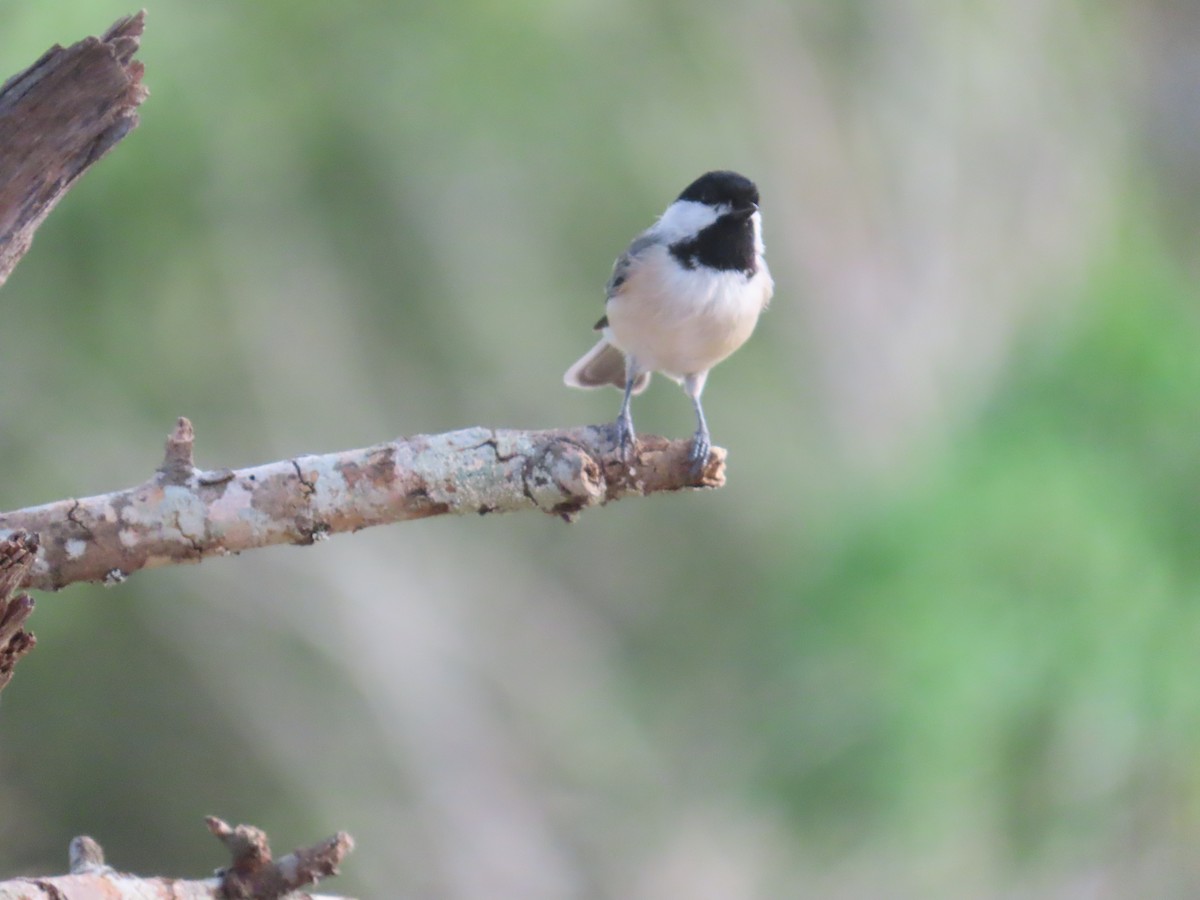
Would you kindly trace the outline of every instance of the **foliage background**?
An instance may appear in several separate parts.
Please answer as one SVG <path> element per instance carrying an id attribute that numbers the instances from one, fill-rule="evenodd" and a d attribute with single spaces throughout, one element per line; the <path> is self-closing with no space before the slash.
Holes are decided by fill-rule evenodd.
<path id="1" fill-rule="evenodd" d="M 62 871 L 69 837 L 92 833 L 120 869 L 201 876 L 222 861 L 200 818 L 209 813 L 265 827 L 281 850 L 345 827 L 360 844 L 336 889 L 366 897 L 1188 897 L 1200 890 L 1200 665 L 1200 465 L 1197 243 L 1200 203 L 1200 9 L 1185 0 L 924 3 L 877 0 L 814 2 L 311 3 L 161 0 L 149 9 L 143 124 L 56 209 L 4 290 L 0 346 L 0 507 L 9 509 L 127 486 L 148 477 L 177 414 L 196 422 L 200 465 L 235 466 L 477 424 L 545 428 L 613 418 L 618 395 L 567 392 L 560 373 L 588 344 L 611 259 L 698 172 L 733 167 L 759 180 L 778 296 L 754 340 L 711 378 L 706 403 L 716 442 L 730 448 L 730 484 L 722 492 L 621 503 L 568 528 L 545 517 L 433 521 L 138 576 L 115 590 L 80 586 L 38 600 L 38 644 L 0 705 L 0 875 Z M 0 71 L 14 73 L 54 43 L 100 32 L 128 7 L 67 0 L 0 4 Z M 681 436 L 692 430 L 687 401 L 661 380 L 634 408 L 640 429 Z"/>

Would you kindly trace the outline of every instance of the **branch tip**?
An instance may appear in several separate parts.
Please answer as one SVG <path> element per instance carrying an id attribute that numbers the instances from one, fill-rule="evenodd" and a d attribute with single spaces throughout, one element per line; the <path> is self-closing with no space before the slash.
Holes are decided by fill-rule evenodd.
<path id="1" fill-rule="evenodd" d="M 144 33 L 144 27 L 146 12 L 144 8 L 136 13 L 125 16 L 115 21 L 102 35 L 101 40 L 106 43 L 111 43 L 120 39 L 127 39 L 138 42 Z"/>
<path id="2" fill-rule="evenodd" d="M 696 486 L 708 488 L 718 488 L 724 486 L 726 478 L 726 469 L 727 451 L 721 447 L 713 447 L 703 467 Z"/>

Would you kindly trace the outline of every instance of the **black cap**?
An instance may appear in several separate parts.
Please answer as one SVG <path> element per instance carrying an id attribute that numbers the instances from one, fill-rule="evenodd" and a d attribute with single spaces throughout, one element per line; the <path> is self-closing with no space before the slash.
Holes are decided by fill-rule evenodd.
<path id="1" fill-rule="evenodd" d="M 735 209 L 753 208 L 759 201 L 758 189 L 751 180 L 735 172 L 724 170 L 707 172 L 695 180 L 679 195 L 678 200 L 699 202 L 710 205 L 728 204 Z"/>

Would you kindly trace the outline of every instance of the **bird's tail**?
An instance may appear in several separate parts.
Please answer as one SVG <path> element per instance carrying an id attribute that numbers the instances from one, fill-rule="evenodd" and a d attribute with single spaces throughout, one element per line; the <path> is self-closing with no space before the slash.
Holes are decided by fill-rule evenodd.
<path id="1" fill-rule="evenodd" d="M 611 385 L 623 390 L 625 386 L 626 372 L 624 354 L 605 340 L 600 340 L 593 348 L 569 368 L 564 376 L 564 383 L 569 386 L 580 388 L 594 388 Z M 633 388 L 633 394 L 640 394 L 649 383 L 650 373 L 646 372 L 638 375 Z"/>

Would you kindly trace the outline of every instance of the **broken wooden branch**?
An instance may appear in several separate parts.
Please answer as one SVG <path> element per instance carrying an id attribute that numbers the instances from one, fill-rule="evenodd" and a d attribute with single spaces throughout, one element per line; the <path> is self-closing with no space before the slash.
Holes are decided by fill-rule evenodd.
<path id="1" fill-rule="evenodd" d="M 54 46 L 27 69 L 8 79 L 0 88 L 0 285 L 29 248 L 37 227 L 84 172 L 138 124 L 136 109 L 149 93 L 142 84 L 143 66 L 133 59 L 143 31 L 144 12 L 118 20 L 102 37 L 89 37 L 69 47 Z"/>

